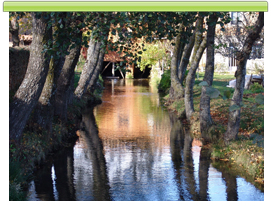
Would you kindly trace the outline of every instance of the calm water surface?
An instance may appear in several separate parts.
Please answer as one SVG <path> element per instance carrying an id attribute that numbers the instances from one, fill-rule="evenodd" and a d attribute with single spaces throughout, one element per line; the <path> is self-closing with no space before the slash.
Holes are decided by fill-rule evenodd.
<path id="1" fill-rule="evenodd" d="M 102 98 L 104 103 L 94 108 L 88 108 L 84 111 L 80 129 L 78 133 L 80 137 L 74 146 L 60 151 L 53 157 L 48 159 L 46 164 L 36 172 L 29 189 L 29 200 L 113 200 L 118 201 L 125 200 L 152 201 L 203 200 L 217 201 L 236 200 L 244 200 L 248 201 L 259 200 L 264 200 L 264 193 L 259 190 L 242 178 L 228 173 L 223 170 L 219 171 L 213 167 L 207 150 L 202 150 L 199 142 L 193 141 L 189 134 L 178 120 L 159 105 L 159 96 L 155 88 L 150 87 L 147 80 L 107 80 Z"/>

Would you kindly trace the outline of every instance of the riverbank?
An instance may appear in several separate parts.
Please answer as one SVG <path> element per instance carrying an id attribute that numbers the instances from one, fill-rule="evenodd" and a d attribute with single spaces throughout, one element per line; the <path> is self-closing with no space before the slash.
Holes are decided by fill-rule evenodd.
<path id="1" fill-rule="evenodd" d="M 211 99 L 211 114 L 212 118 L 215 123 L 215 133 L 218 137 L 216 141 L 206 146 L 211 149 L 211 158 L 215 161 L 224 161 L 246 174 L 245 178 L 251 180 L 259 186 L 257 187 L 263 187 L 264 181 L 264 149 L 263 145 L 264 139 L 264 105 L 259 106 L 255 104 L 255 97 L 260 93 L 264 96 L 264 91 L 261 86 L 255 85 L 249 90 L 245 90 L 243 100 L 244 105 L 241 110 L 241 118 L 240 127 L 238 135 L 238 140 L 233 140 L 227 146 L 223 140 L 223 136 L 227 128 L 229 110 L 230 100 L 224 100 L 220 97 L 215 99 Z M 199 119 L 199 110 L 201 87 L 197 85 L 202 81 L 204 75 L 200 75 L 196 80 L 194 88 L 194 102 L 195 112 L 189 124 L 191 133 L 194 138 L 199 138 L 200 134 Z M 226 91 L 230 92 L 232 97 L 234 89 L 226 87 L 228 81 L 234 79 L 234 75 L 221 75 L 215 74 L 214 76 L 213 87 L 218 89 L 222 95 Z M 168 109 L 175 112 L 179 117 L 185 109 L 183 101 L 178 101 L 170 103 L 167 102 L 168 94 L 165 98 L 165 104 Z M 185 120 L 184 119 L 184 124 L 188 124 Z"/>
<path id="2" fill-rule="evenodd" d="M 101 103 L 101 98 L 102 86 L 101 78 L 94 94 L 86 94 L 80 102 L 75 102 L 68 107 L 67 122 L 63 125 L 57 118 L 53 118 L 52 125 L 52 131 L 49 133 L 40 127 L 30 118 L 23 134 L 23 136 L 19 146 L 10 141 L 9 147 L 9 201 L 22 201 L 26 199 L 28 184 L 32 177 L 31 175 L 37 166 L 41 164 L 45 159 L 49 155 L 60 149 L 68 146 L 74 143 L 78 137 L 76 133 L 79 127 L 81 120 L 81 112 L 84 107 L 88 105 L 96 105 Z M 80 72 L 76 72 L 74 85 L 76 86 L 80 77 Z"/>

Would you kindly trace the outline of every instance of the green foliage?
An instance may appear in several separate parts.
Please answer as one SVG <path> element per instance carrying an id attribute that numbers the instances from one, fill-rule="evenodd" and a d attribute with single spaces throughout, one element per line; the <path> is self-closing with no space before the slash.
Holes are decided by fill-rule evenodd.
<path id="1" fill-rule="evenodd" d="M 265 104 L 264 103 L 264 96 L 261 94 L 257 95 L 255 98 L 255 102 L 261 105 Z"/>
<path id="2" fill-rule="evenodd" d="M 139 59 L 137 63 L 139 66 L 141 71 L 143 71 L 144 70 L 146 66 L 150 65 L 154 66 L 158 61 L 163 59 L 163 58 L 168 56 L 166 53 L 166 49 L 163 47 L 159 46 L 159 42 L 155 42 L 157 43 L 147 44 L 145 45 L 144 50 L 143 52 L 139 53 L 140 61 L 139 63 Z"/>
<path id="3" fill-rule="evenodd" d="M 151 70 L 150 75 L 150 85 L 155 86 L 153 87 L 158 88 L 159 84 L 160 80 L 161 82 L 161 76 L 160 78 L 159 72 L 158 70 L 154 68 L 154 69 Z"/>
<path id="4" fill-rule="evenodd" d="M 171 74 L 170 75 L 170 70 L 165 70 L 161 77 L 161 78 L 160 82 L 158 86 L 159 91 L 167 92 L 169 89 L 171 84 L 171 80 L 170 76 Z"/>
<path id="5" fill-rule="evenodd" d="M 127 72 L 126 74 L 126 78 L 129 79 L 133 79 L 133 76 L 131 72 Z"/>
<path id="6" fill-rule="evenodd" d="M 224 101 L 226 99 L 230 99 L 231 94 L 232 94 L 231 90 L 226 90 L 225 92 L 224 90 L 223 97 Z"/>
<path id="7" fill-rule="evenodd" d="M 250 86 L 250 91 L 252 91 L 254 93 L 260 93 L 264 92 L 264 90 L 263 86 L 257 83 L 255 83 Z"/>

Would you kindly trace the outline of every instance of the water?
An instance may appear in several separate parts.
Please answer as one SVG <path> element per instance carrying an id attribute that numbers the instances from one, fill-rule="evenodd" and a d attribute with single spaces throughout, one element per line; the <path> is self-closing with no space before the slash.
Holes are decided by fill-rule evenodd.
<path id="1" fill-rule="evenodd" d="M 150 87 L 147 80 L 107 80 L 105 86 L 106 88 L 103 95 L 103 103 L 95 108 L 89 108 L 84 111 L 79 133 L 80 137 L 74 146 L 61 151 L 53 157 L 48 159 L 46 164 L 37 171 L 29 189 L 29 200 L 82 200 L 149 201 L 206 200 L 215 201 L 238 200 L 244 201 L 264 200 L 264 194 L 253 185 L 242 178 L 226 172 L 222 169 L 218 170 L 213 167 L 208 150 L 202 150 L 199 142 L 193 141 L 188 132 L 177 119 L 160 106 L 159 96 L 155 88 Z"/>

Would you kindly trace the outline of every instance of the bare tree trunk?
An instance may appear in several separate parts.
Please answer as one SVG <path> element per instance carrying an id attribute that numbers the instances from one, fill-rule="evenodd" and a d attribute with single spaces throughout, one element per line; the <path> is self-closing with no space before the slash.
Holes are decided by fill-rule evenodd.
<path id="1" fill-rule="evenodd" d="M 103 67 L 102 68 L 103 64 L 103 61 L 105 53 L 105 50 L 101 50 L 99 56 L 98 63 L 94 72 L 90 80 L 88 87 L 90 92 L 94 92 L 96 83 L 99 77 L 99 75 Z"/>
<path id="2" fill-rule="evenodd" d="M 10 139 L 17 141 L 19 141 L 27 121 L 34 107 L 36 106 L 44 85 L 49 68 L 49 58 L 46 52 L 44 52 L 44 44 L 48 41 L 51 36 L 51 29 L 47 29 L 49 19 L 46 13 L 32 13 L 33 21 L 33 40 L 30 49 L 30 55 L 28 67 L 25 77 L 22 83 L 14 96 L 14 100 L 10 106 L 9 119 L 9 129 Z"/>
<path id="3" fill-rule="evenodd" d="M 185 97 L 185 105 L 186 117 L 189 121 L 194 112 L 195 112 L 194 108 L 193 99 L 193 89 L 195 81 L 196 71 L 198 67 L 200 61 L 204 51 L 206 47 L 206 38 L 204 38 L 204 39 L 200 45 L 193 61 L 190 69 L 188 74 L 186 78 Z"/>
<path id="4" fill-rule="evenodd" d="M 9 31 L 12 35 L 12 37 L 13 47 L 18 46 L 19 46 L 19 41 L 20 43 L 19 36 L 19 25 L 17 19 L 17 14 L 14 14 L 14 15 L 9 22 Z"/>
<path id="5" fill-rule="evenodd" d="M 51 131 L 51 120 L 53 116 L 53 110 L 52 112 L 53 104 L 52 99 L 51 99 L 53 91 L 55 88 L 54 82 L 55 70 L 55 61 L 52 57 L 49 66 L 49 70 L 47 75 L 46 80 L 37 104 L 34 110 L 34 114 L 33 116 L 34 120 L 38 125 L 44 129 L 49 132 Z"/>
<path id="6" fill-rule="evenodd" d="M 250 54 L 252 50 L 252 47 L 255 41 L 260 37 L 260 33 L 264 25 L 264 13 L 260 12 L 257 20 L 255 24 L 255 28 L 247 37 L 243 46 L 243 47 L 242 51 L 237 54 L 237 59 L 238 61 L 237 65 L 236 80 L 236 85 L 234 93 L 232 98 L 231 105 L 236 105 L 240 107 L 241 107 L 241 103 L 242 101 L 245 81 L 246 69 L 246 64 Z M 224 140 L 227 142 L 233 139 L 236 139 L 238 134 L 240 123 L 240 115 L 241 109 L 237 109 L 239 110 L 230 111 L 229 113 L 228 124 L 227 130 L 224 136 Z"/>
<path id="7" fill-rule="evenodd" d="M 190 37 L 189 42 L 185 47 L 183 53 L 180 65 L 179 66 L 178 73 L 179 71 L 178 76 L 182 85 L 183 85 L 183 83 L 185 75 L 191 54 L 192 50 L 194 46 L 195 42 L 196 31 L 194 31 L 192 36 Z M 197 25 L 200 24 L 202 25 L 203 19 L 202 21 L 202 18 L 197 20 Z"/>
<path id="8" fill-rule="evenodd" d="M 177 34 L 179 35 L 176 38 L 175 45 L 171 62 L 171 79 L 170 96 L 170 101 L 176 100 L 182 98 L 184 94 L 184 90 L 183 86 L 182 86 L 177 74 L 178 70 L 177 71 L 178 65 L 178 57 L 180 52 L 181 46 L 181 34 Z"/>
<path id="9" fill-rule="evenodd" d="M 95 42 L 95 40 L 90 40 L 88 51 L 87 61 L 86 62 L 83 69 L 79 80 L 78 85 L 74 93 L 75 93 L 75 97 L 80 100 L 87 89 L 90 81 L 94 72 L 95 71 L 99 61 L 99 57 L 101 52 L 103 49 L 101 48 L 102 44 L 101 42 Z"/>
<path id="10" fill-rule="evenodd" d="M 215 13 L 214 13 L 210 15 L 209 19 L 207 35 L 207 46 L 206 44 L 207 50 L 206 65 L 204 79 L 202 80 L 207 82 L 209 86 L 211 86 L 213 81 L 214 67 L 214 42 L 216 23 L 218 19 L 218 18 Z M 206 87 L 204 86 L 203 85 L 201 93 L 200 108 L 200 128 L 202 137 L 207 141 L 210 141 L 209 137 L 209 133 L 211 128 L 213 125 L 213 121 L 210 114 L 210 98 L 206 93 Z"/>

